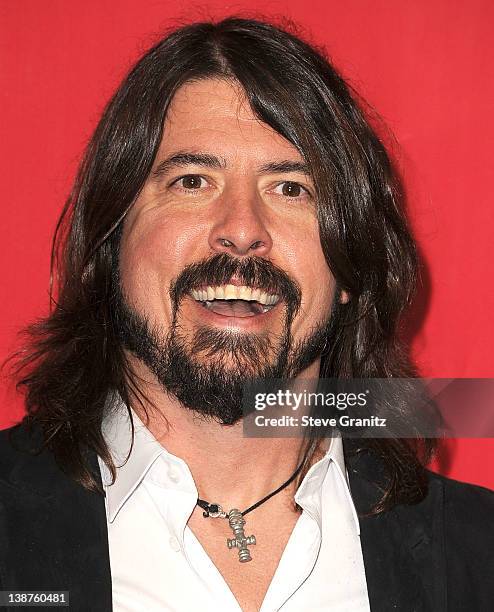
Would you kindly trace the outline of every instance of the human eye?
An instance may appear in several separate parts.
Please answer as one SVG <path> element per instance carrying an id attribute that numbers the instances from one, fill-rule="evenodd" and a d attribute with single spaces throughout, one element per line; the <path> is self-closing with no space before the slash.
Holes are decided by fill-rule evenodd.
<path id="1" fill-rule="evenodd" d="M 202 176 L 193 174 L 189 174 L 180 177 L 174 180 L 171 184 L 171 186 L 176 187 L 181 190 L 188 192 L 196 192 L 200 190 L 205 188 L 208 184 L 206 180 Z"/>
<path id="2" fill-rule="evenodd" d="M 305 198 L 310 196 L 309 190 L 300 184 L 300 183 L 292 181 L 285 181 L 280 183 L 273 189 L 273 193 L 277 194 L 290 199 L 300 199 Z"/>

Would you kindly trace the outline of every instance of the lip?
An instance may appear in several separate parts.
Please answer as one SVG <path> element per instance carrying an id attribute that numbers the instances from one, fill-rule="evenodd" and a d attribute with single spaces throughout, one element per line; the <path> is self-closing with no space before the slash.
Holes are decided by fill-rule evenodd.
<path id="1" fill-rule="evenodd" d="M 283 301 L 280 301 L 272 307 L 269 311 L 249 317 L 238 317 L 219 314 L 207 309 L 190 296 L 187 296 L 187 302 L 191 304 L 193 309 L 194 318 L 200 319 L 200 323 L 208 323 L 215 326 L 229 328 L 253 329 L 265 327 L 276 314 Z"/>

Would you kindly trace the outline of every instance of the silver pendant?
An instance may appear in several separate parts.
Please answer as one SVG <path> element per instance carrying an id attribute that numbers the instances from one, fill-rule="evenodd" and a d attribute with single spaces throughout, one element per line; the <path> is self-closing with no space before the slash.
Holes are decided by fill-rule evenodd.
<path id="1" fill-rule="evenodd" d="M 244 531 L 245 520 L 241 512 L 237 509 L 231 509 L 228 514 L 229 523 L 234 535 L 233 539 L 227 539 L 227 545 L 229 549 L 238 548 L 239 560 L 242 563 L 247 562 L 252 560 L 249 550 L 247 546 L 256 544 L 256 539 L 254 535 L 246 537 Z"/>

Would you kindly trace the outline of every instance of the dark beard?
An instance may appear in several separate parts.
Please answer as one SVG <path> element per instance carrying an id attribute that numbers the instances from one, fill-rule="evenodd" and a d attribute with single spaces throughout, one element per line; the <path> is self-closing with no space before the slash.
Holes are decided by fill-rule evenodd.
<path id="1" fill-rule="evenodd" d="M 139 314 L 128 302 L 122 292 L 118 269 L 113 274 L 115 319 L 121 343 L 149 368 L 167 393 L 171 393 L 184 405 L 203 417 L 212 419 L 226 425 L 232 425 L 243 417 L 242 400 L 245 385 L 257 379 L 291 379 L 310 365 L 320 355 L 332 333 L 331 326 L 334 318 L 329 312 L 326 320 L 314 327 L 309 336 L 294 345 L 291 333 L 291 323 L 300 305 L 301 299 L 299 286 L 281 270 L 266 260 L 239 260 L 223 254 L 185 269 L 172 285 L 170 292 L 173 306 L 173 321 L 169 333 L 165 335 L 159 328 L 152 328 L 147 319 Z M 269 287 L 282 297 L 284 304 L 284 320 L 282 336 L 270 337 L 252 333 L 236 332 L 204 326 L 197 329 L 190 340 L 181 333 L 178 317 L 181 299 L 200 281 L 208 285 L 220 285 L 228 281 L 234 274 L 241 277 L 246 285 L 257 283 L 264 287 Z M 200 362 L 193 357 L 199 353 L 208 361 Z"/>

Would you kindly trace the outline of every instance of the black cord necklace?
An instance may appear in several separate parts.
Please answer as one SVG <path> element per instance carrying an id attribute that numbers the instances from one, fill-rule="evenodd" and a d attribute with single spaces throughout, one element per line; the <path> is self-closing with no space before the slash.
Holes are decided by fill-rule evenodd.
<path id="1" fill-rule="evenodd" d="M 226 513 L 219 504 L 212 504 L 199 498 L 197 500 L 197 505 L 204 509 L 203 517 L 220 518 L 228 518 L 230 526 L 233 531 L 234 537 L 227 539 L 227 545 L 229 549 L 238 548 L 239 561 L 243 563 L 252 560 L 249 550 L 247 546 L 256 544 L 256 539 L 254 535 L 246 536 L 244 532 L 245 521 L 243 517 L 250 512 L 254 510 L 287 487 L 296 477 L 302 468 L 304 461 L 302 461 L 290 478 L 275 490 L 242 512 L 235 508 Z"/>

